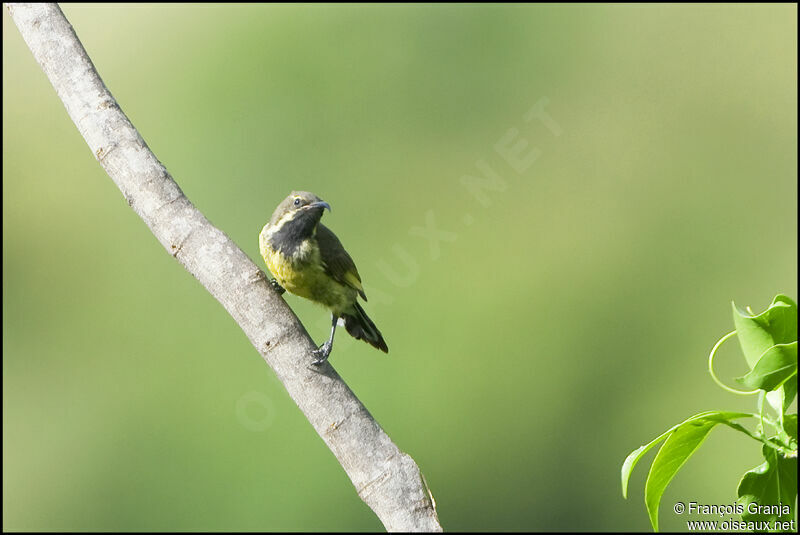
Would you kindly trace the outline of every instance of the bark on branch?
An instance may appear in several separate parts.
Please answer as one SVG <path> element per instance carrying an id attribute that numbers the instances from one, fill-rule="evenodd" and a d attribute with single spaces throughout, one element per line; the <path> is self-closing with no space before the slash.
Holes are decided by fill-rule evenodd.
<path id="1" fill-rule="evenodd" d="M 441 531 L 433 501 L 418 467 L 411 457 L 399 450 L 329 363 L 317 369 L 309 366 L 315 346 L 297 317 L 268 284 L 264 274 L 227 235 L 212 225 L 188 199 L 145 143 L 103 83 L 73 29 L 56 4 L 7 4 L 8 11 L 95 157 L 122 192 L 129 204 L 148 226 L 159 241 L 228 311 L 284 385 L 289 394 L 336 457 L 357 489 L 359 495 L 376 514 L 388 531 Z"/>

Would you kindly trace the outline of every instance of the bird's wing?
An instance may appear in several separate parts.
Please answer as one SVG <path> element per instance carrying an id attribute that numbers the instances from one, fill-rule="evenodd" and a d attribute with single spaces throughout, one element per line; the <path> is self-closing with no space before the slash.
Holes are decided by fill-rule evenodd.
<path id="1" fill-rule="evenodd" d="M 334 233 L 322 224 L 318 224 L 317 229 L 316 236 L 320 252 L 321 259 L 326 272 L 334 279 L 343 284 L 351 287 L 358 291 L 362 298 L 366 301 L 367 299 L 361 283 L 361 280 L 354 262 Z"/>

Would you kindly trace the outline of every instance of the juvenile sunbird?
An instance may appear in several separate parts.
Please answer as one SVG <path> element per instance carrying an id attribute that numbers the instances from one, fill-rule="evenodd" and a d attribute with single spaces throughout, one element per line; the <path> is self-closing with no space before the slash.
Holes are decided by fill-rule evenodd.
<path id="1" fill-rule="evenodd" d="M 275 210 L 268 224 L 264 226 L 259 236 L 260 252 L 275 279 L 271 283 L 282 294 L 285 290 L 323 305 L 331 311 L 332 323 L 329 339 L 315 351 L 313 364 L 322 364 L 330 355 L 337 323 L 341 317 L 348 333 L 355 338 L 363 340 L 386 353 L 388 348 L 380 332 L 357 301 L 358 295 L 367 300 L 358 271 L 352 259 L 333 232 L 319 222 L 325 209 L 331 210 L 331 206 L 312 193 L 294 190 Z"/>

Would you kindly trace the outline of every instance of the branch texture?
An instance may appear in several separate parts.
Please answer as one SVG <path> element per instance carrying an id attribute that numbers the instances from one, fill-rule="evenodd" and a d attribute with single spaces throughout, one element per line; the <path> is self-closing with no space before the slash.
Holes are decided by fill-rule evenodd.
<path id="1" fill-rule="evenodd" d="M 395 445 L 329 363 L 314 370 L 309 366 L 315 346 L 300 322 L 283 300 L 270 287 L 264 274 L 226 234 L 212 225 L 188 199 L 130 122 L 102 81 L 70 24 L 56 4 L 7 4 L 8 11 L 95 157 L 118 187 L 131 207 L 145 222 L 162 245 L 224 306 L 282 382 L 289 394 L 336 457 L 356 488 L 359 495 L 376 514 L 388 531 L 441 531 L 432 497 L 414 460 Z"/>

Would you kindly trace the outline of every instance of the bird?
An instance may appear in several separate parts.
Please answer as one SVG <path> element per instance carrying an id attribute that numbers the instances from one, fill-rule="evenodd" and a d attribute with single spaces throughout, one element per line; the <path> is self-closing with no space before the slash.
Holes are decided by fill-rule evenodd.
<path id="1" fill-rule="evenodd" d="M 325 209 L 331 211 L 331 205 L 312 193 L 304 191 L 292 191 L 275 209 L 269 221 L 262 229 L 259 236 L 260 253 L 274 278 L 269 282 L 281 296 L 286 291 L 325 306 L 331 313 L 331 329 L 329 339 L 313 351 L 314 359 L 311 364 L 320 365 L 327 360 L 332 350 L 335 331 L 340 319 L 348 333 L 356 339 L 362 340 L 387 354 L 388 347 L 381 333 L 357 300 L 359 296 L 366 302 L 367 298 L 355 263 L 335 234 L 320 222 Z"/>

